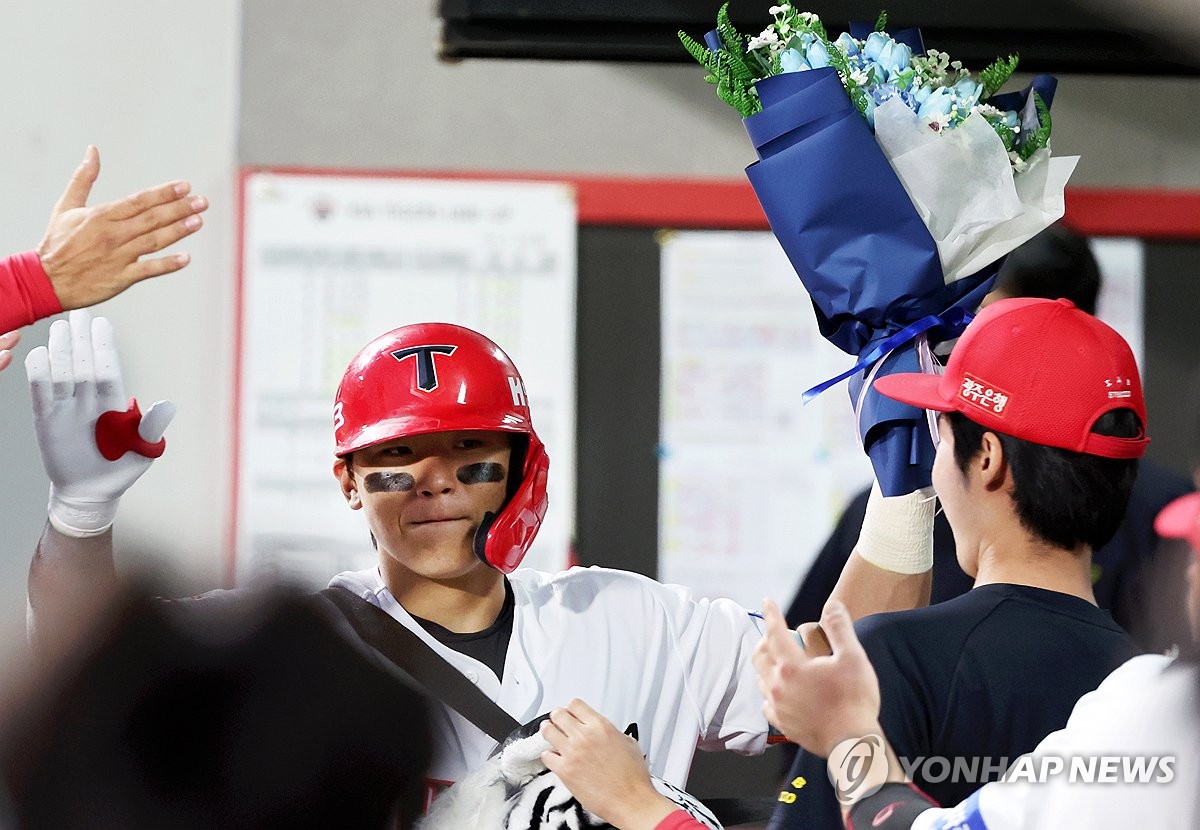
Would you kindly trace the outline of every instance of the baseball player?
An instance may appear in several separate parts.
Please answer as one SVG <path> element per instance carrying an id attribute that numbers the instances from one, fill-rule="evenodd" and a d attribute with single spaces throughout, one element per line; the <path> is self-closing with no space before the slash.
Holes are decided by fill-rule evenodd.
<path id="1" fill-rule="evenodd" d="M 481 335 L 456 325 L 430 323 L 401 327 L 371 342 L 353 359 L 340 384 L 332 412 L 337 455 L 332 468 L 347 505 L 364 516 L 379 557 L 378 567 L 336 575 L 330 585 L 344 587 L 384 610 L 465 675 L 518 721 L 525 722 L 580 696 L 624 726 L 633 724 L 655 775 L 682 787 L 695 749 L 761 752 L 768 730 L 749 657 L 760 637 L 759 620 L 729 600 L 695 600 L 685 590 L 630 573 L 593 567 L 552 574 L 518 568 L 546 511 L 547 453 L 533 426 L 521 374 L 499 347 Z M 135 402 L 128 410 L 109 322 L 76 312 L 51 326 L 48 347 L 33 350 L 26 361 L 41 452 L 50 479 L 49 522 L 31 565 L 29 589 L 31 636 L 44 641 L 89 592 L 115 578 L 110 531 L 120 496 L 163 450 L 162 436 L 173 410 L 162 401 L 141 414 Z M 435 715 L 436 750 L 429 783 L 436 789 L 458 780 L 485 760 L 497 742 L 448 707 Z"/>
<path id="2" fill-rule="evenodd" d="M 335 576 L 331 582 L 380 607 L 465 675 L 515 719 L 523 723 L 579 697 L 637 736 L 653 775 L 682 788 L 695 749 L 758 752 L 766 745 L 768 727 L 749 658 L 760 637 L 760 620 L 729 600 L 694 600 L 685 588 L 663 585 L 640 575 L 593 566 L 552 574 L 519 568 L 547 509 L 548 453 L 535 432 L 521 375 L 499 347 L 476 332 L 451 324 L 428 323 L 401 327 L 370 342 L 348 365 L 334 401 L 335 477 L 349 508 L 363 513 L 380 565 Z M 49 521 L 31 564 L 29 587 L 31 637 L 49 639 L 58 625 L 71 624 L 91 591 L 115 578 L 111 529 L 120 497 L 163 449 L 162 437 L 174 408 L 158 401 L 143 414 L 125 398 L 110 324 L 77 311 L 51 327 L 48 347 L 32 350 L 27 360 L 40 451 L 51 482 Z M 879 500 L 869 510 L 889 532 L 875 533 L 851 558 L 852 596 L 867 611 L 915 601 L 903 592 L 914 582 L 904 564 L 930 559 L 931 506 L 902 497 Z M 436 791 L 481 765 L 497 743 L 453 710 L 438 708 L 430 786 Z"/>

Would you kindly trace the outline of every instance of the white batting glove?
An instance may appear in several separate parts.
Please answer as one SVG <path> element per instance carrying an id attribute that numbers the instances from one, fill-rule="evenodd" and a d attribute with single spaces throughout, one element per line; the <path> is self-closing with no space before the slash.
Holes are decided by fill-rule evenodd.
<path id="1" fill-rule="evenodd" d="M 162 435 L 175 413 L 174 403 L 159 400 L 142 416 L 134 399 L 126 400 L 111 324 L 103 316 L 93 320 L 86 310 L 71 311 L 68 321 L 56 320 L 50 328 L 48 346 L 32 349 L 25 361 L 33 405 L 34 425 L 43 463 L 51 482 L 48 510 L 49 521 L 60 533 L 79 538 L 99 535 L 113 525 L 120 497 L 146 470 L 166 445 Z"/>

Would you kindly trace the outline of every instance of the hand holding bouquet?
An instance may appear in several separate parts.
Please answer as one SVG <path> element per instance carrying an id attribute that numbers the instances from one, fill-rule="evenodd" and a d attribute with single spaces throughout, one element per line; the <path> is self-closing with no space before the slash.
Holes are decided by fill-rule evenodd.
<path id="1" fill-rule="evenodd" d="M 770 7 L 774 20 L 759 36 L 747 37 L 733 29 L 724 6 L 703 45 L 680 32 L 685 47 L 706 67 L 720 97 L 740 112 L 759 159 L 746 170 L 773 230 L 811 296 L 822 333 L 838 347 L 861 358 L 848 373 L 861 435 L 886 496 L 901 494 L 928 484 L 934 450 L 922 411 L 878 397 L 864 381 L 873 363 L 875 373 L 918 370 L 918 350 L 927 340 L 957 337 L 988 289 L 1004 256 L 1064 214 L 1063 189 L 1077 159 L 1051 158 L 1049 146 L 1054 79 L 1040 76 L 1021 93 L 995 95 L 1017 66 L 1016 57 L 998 61 L 975 76 L 940 52 L 925 50 L 915 29 L 889 36 L 884 15 L 870 32 L 855 28 L 830 41 L 818 16 L 783 5 Z"/>

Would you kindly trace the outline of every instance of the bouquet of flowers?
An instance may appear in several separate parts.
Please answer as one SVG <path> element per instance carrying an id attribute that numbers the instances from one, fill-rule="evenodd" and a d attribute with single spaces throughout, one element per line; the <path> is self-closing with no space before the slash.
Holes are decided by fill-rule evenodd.
<path id="1" fill-rule="evenodd" d="M 774 21 L 756 37 L 738 33 L 722 6 L 715 29 L 701 43 L 680 31 L 683 46 L 706 68 L 720 98 L 739 111 L 759 158 L 746 171 L 772 228 L 813 300 L 820 330 L 834 345 L 860 358 L 851 370 L 808 391 L 806 398 L 849 376 L 859 431 L 885 495 L 903 494 L 928 484 L 934 451 L 924 412 L 877 395 L 869 382 L 876 375 L 899 371 L 937 371 L 928 344 L 959 335 L 989 288 L 1005 255 L 1064 214 L 1063 191 L 1077 158 L 1051 158 L 1049 142 L 1055 79 L 1041 75 L 1020 93 L 996 94 L 1017 67 L 1017 57 L 997 61 L 975 76 L 943 53 L 925 50 L 916 29 L 889 34 L 882 14 L 873 29 L 855 26 L 831 41 L 819 17 L 784 4 L 769 8 Z"/>

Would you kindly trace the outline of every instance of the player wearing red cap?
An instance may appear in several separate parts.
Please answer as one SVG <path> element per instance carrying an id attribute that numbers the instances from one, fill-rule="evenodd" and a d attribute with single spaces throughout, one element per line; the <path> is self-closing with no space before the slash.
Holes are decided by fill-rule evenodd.
<path id="1" fill-rule="evenodd" d="M 1091 550 L 1105 543 L 1120 523 L 1146 439 L 1142 389 L 1132 352 L 1116 332 L 1068 302 L 1023 298 L 997 302 L 981 312 L 955 346 L 943 376 L 896 374 L 876 382 L 884 395 L 941 413 L 933 482 L 954 535 L 958 562 L 976 583 L 966 595 L 931 607 L 868 617 L 856 626 L 883 692 L 880 723 L 914 782 L 941 803 L 955 804 L 1066 722 L 1074 702 L 1138 649 L 1094 600 L 1090 578 Z M 844 775 L 857 759 L 837 752 L 829 760 L 802 751 L 792 769 L 771 828 L 839 826 L 838 800 L 855 784 Z M 787 733 L 790 714 L 809 704 L 792 699 L 776 676 L 777 656 L 765 651 L 759 665 L 775 724 Z"/>
<path id="2" fill-rule="evenodd" d="M 1192 828 L 1200 826 L 1200 798 L 1195 785 L 1200 746 L 1200 494 L 1191 493 L 1172 501 L 1156 516 L 1155 529 L 1162 537 L 1187 540 L 1193 554 L 1187 570 L 1187 610 L 1193 639 L 1176 655 L 1146 654 L 1132 658 L 1110 674 L 1096 690 L 1079 698 L 1065 727 L 1045 737 L 1031 754 L 1015 760 L 1004 781 L 988 783 L 961 803 L 939 808 L 911 787 L 880 723 L 880 684 L 843 607 L 828 606 L 820 622 L 832 645 L 832 655 L 810 654 L 800 649 L 776 608 L 767 608 L 767 631 L 757 656 L 772 709 L 785 697 L 804 699 L 807 708 L 788 707 L 785 729 L 790 737 L 817 754 L 830 755 L 845 735 L 877 736 L 878 759 L 871 762 L 862 787 L 847 797 L 846 826 L 898 830 L 962 830 L 967 827 L 994 830 L 1033 830 L 1070 827 L 1109 828 Z M 772 674 L 786 664 L 788 681 L 770 689 Z M 612 790 L 606 789 L 586 795 L 609 799 Z M 591 758 L 601 754 L 590 741 Z"/>
<path id="3" fill-rule="evenodd" d="M 759 752 L 766 743 L 767 726 L 749 657 L 761 634 L 757 619 L 729 600 L 693 600 L 686 590 L 626 572 L 593 567 L 552 574 L 517 567 L 531 544 L 546 510 L 547 453 L 534 429 L 522 378 L 506 355 L 486 337 L 458 326 L 433 323 L 401 327 L 371 342 L 353 359 L 342 380 L 331 412 L 336 442 L 334 472 L 349 508 L 363 512 L 379 557 L 378 567 L 340 574 L 331 581 L 380 607 L 450 663 L 517 720 L 523 723 L 579 697 L 625 727 L 632 724 L 655 775 L 682 787 L 696 748 Z M 169 419 L 160 405 L 121 423 L 106 443 L 133 450 L 112 461 L 101 455 L 93 438 L 99 412 L 125 406 L 109 326 L 78 313 L 52 327 L 49 349 L 35 349 L 27 363 L 36 406 L 35 423 L 44 462 L 52 480 L 51 520 L 30 570 L 30 601 L 35 625 L 114 577 L 110 529 L 119 497 L 146 468 Z M 433 786 L 458 780 L 485 760 L 497 742 L 448 707 L 436 714 Z M 99 395 L 92 365 L 104 365 L 103 395 Z"/>

